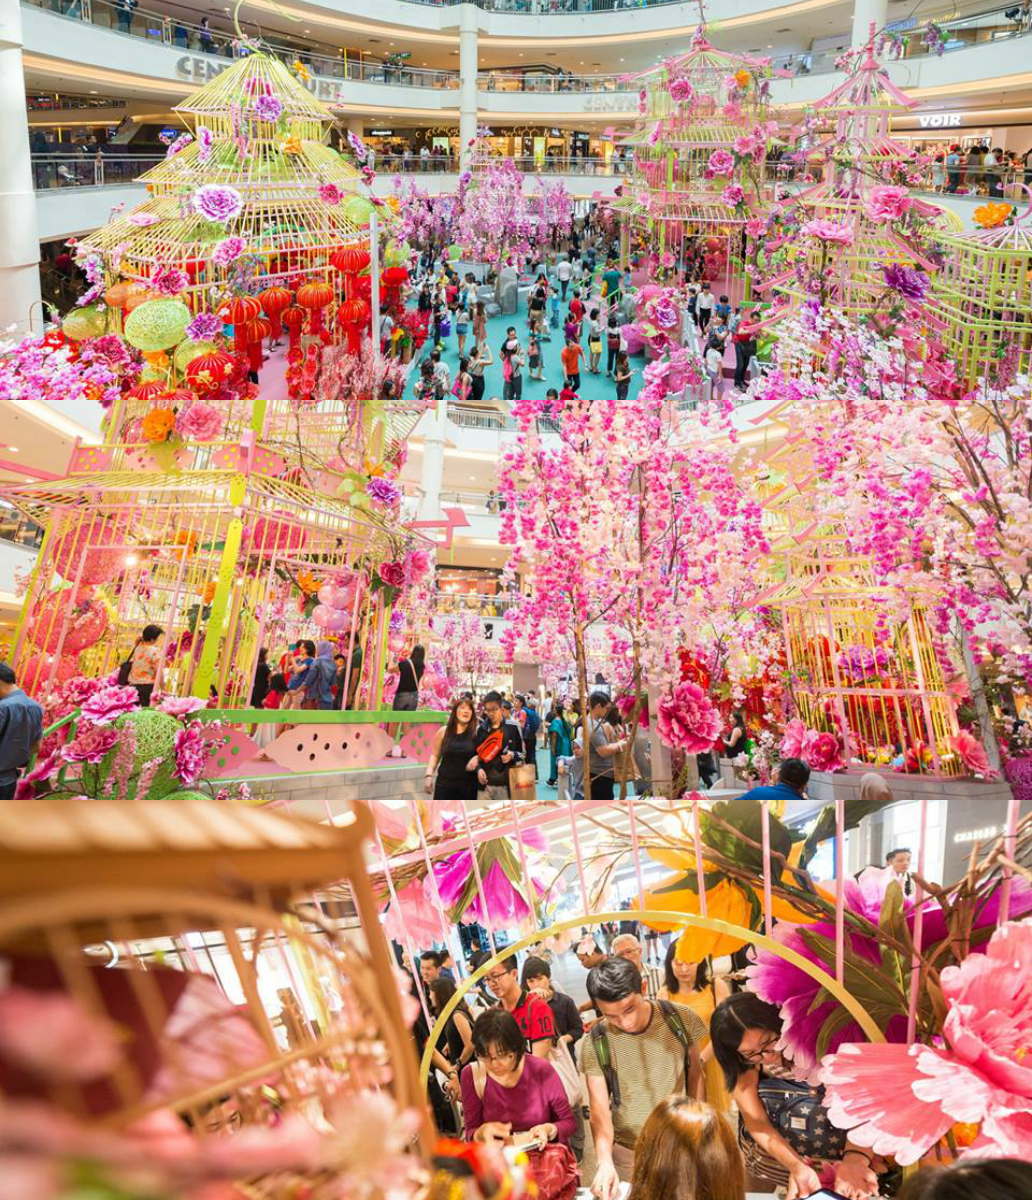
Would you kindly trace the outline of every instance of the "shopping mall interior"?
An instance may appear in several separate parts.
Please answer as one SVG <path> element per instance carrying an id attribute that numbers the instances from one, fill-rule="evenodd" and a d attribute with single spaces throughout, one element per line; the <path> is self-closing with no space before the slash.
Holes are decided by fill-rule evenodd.
<path id="1" fill-rule="evenodd" d="M 760 1200 L 1032 1200 L 1032 122 L 1032 6 L 932 0 L 381 0 L 370 10 L 346 0 L 0 0 L 0 1200 Z"/>

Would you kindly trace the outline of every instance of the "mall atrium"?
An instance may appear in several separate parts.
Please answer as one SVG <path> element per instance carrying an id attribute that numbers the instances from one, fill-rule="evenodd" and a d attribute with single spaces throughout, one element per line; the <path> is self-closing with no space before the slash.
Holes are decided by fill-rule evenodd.
<path id="1" fill-rule="evenodd" d="M 1032 1200 L 1032 65 L 1032 2 L 682 0 L 237 0 L 0 0 L 0 1200 L 871 1200 Z"/>

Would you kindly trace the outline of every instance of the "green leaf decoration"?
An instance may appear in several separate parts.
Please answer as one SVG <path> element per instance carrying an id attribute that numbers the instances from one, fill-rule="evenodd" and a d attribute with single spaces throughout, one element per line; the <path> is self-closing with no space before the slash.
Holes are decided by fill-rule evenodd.
<path id="1" fill-rule="evenodd" d="M 828 1051 L 831 1038 L 845 1027 L 852 1019 L 851 1014 L 839 1004 L 829 1015 L 819 1030 L 816 1042 L 816 1056 L 819 1062 Z"/>

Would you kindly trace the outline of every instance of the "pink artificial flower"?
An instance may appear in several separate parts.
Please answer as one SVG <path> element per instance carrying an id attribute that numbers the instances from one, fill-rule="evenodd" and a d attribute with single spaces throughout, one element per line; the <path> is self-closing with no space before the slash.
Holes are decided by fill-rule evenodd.
<path id="1" fill-rule="evenodd" d="M 110 1072 L 118 1062 L 121 1054 L 119 1031 L 111 1021 L 86 1011 L 68 994 L 56 991 L 40 991 L 19 987 L 12 987 L 0 992 L 0 1058 L 45 1079 L 77 1080 L 81 1081 L 95 1079 Z"/>
<path id="2" fill-rule="evenodd" d="M 952 738 L 952 747 L 960 757 L 966 769 L 973 774 L 982 776 L 985 780 L 997 778 L 997 773 L 991 766 L 985 750 L 980 741 L 969 732 L 962 729 Z"/>
<path id="3" fill-rule="evenodd" d="M 849 245 L 853 240 L 853 232 L 849 226 L 822 219 L 812 219 L 801 226 L 800 233 L 806 236 L 811 236 L 822 242 Z"/>
<path id="4" fill-rule="evenodd" d="M 879 223 L 885 223 L 899 219 L 911 207 L 912 201 L 905 187 L 884 185 L 873 187 L 865 205 L 866 214 L 872 220 Z"/>
<path id="5" fill-rule="evenodd" d="M 95 725 L 110 725 L 120 717 L 139 708 L 139 696 L 134 686 L 114 686 L 104 687 L 81 704 L 81 715 Z"/>
<path id="6" fill-rule="evenodd" d="M 109 725 L 99 726 L 87 724 L 79 728 L 74 739 L 61 748 L 61 757 L 68 762 L 83 762 L 95 765 L 101 762 L 119 739 L 118 731 Z"/>
<path id="7" fill-rule="evenodd" d="M 247 247 L 244 239 L 236 236 L 231 236 L 217 243 L 211 255 L 213 263 L 218 266 L 226 267 L 239 258 L 246 252 Z"/>
<path id="8" fill-rule="evenodd" d="M 160 222 L 160 218 L 149 212 L 131 212 L 126 218 L 129 223 L 139 227 L 148 227 Z"/>
<path id="9" fill-rule="evenodd" d="M 180 719 L 206 707 L 206 702 L 202 699 L 195 697 L 187 697 L 165 696 L 157 706 L 157 710 Z"/>
<path id="10" fill-rule="evenodd" d="M 403 587 L 405 582 L 405 568 L 402 562 L 382 562 L 379 568 L 379 577 L 384 585 L 394 587 Z"/>
<path id="11" fill-rule="evenodd" d="M 756 143 L 751 133 L 747 135 L 741 135 L 735 139 L 734 146 L 735 153 L 743 157 L 751 155 L 755 149 Z"/>
<path id="12" fill-rule="evenodd" d="M 807 732 L 806 724 L 799 718 L 794 718 L 786 724 L 779 747 L 779 752 L 783 758 L 801 758 Z"/>
<path id="13" fill-rule="evenodd" d="M 199 442 L 210 442 L 216 440 L 224 430 L 224 416 L 219 410 L 202 402 L 195 402 L 177 416 L 176 423 L 176 430 L 184 438 Z"/>
<path id="14" fill-rule="evenodd" d="M 850 1132 L 851 1141 L 908 1166 L 927 1154 L 955 1123 L 982 1124 L 974 1153 L 1028 1159 L 1032 1156 L 1032 1064 L 1026 1065 L 1027 1050 L 1032 1043 L 1032 1006 L 1029 1002 L 1029 982 L 1032 978 L 1032 922 L 1006 923 L 995 932 L 984 954 L 971 954 L 958 966 L 944 967 L 939 979 L 946 1010 L 942 1037 L 933 1044 L 846 1044 L 824 1059 L 821 1073 L 831 1123 Z"/>
<path id="15" fill-rule="evenodd" d="M 692 101 L 696 92 L 691 82 L 685 79 L 675 79 L 670 84 L 668 89 L 672 100 L 679 103 L 684 103 Z"/>
<path id="16" fill-rule="evenodd" d="M 174 739 L 175 777 L 188 786 L 194 784 L 202 775 L 208 759 L 208 749 L 200 722 L 193 722 L 177 732 Z"/>
<path id="17" fill-rule="evenodd" d="M 735 164 L 733 156 L 727 151 L 723 149 L 717 149 L 712 152 L 708 161 L 708 168 L 715 175 L 721 175 L 728 176 L 733 172 Z"/>
<path id="18" fill-rule="evenodd" d="M 759 218 L 753 218 L 745 223 L 744 230 L 747 236 L 754 239 L 763 235 L 766 227 L 765 221 Z"/>
<path id="19" fill-rule="evenodd" d="M 709 751 L 719 736 L 722 724 L 720 715 L 707 694 L 701 687 L 689 681 L 682 681 L 675 686 L 671 694 L 659 699 L 657 730 L 661 739 L 669 746 L 683 750 L 687 755 Z"/>
<path id="20" fill-rule="evenodd" d="M 729 207 L 735 208 L 744 202 L 745 197 L 743 188 L 737 184 L 729 184 L 723 190 L 721 198 L 724 203 Z"/>
<path id="21" fill-rule="evenodd" d="M 839 739 L 835 734 L 825 731 L 808 730 L 805 737 L 801 757 L 813 771 L 835 772 L 844 769 L 845 764 L 842 754 L 842 747 Z"/>
<path id="22" fill-rule="evenodd" d="M 170 266 L 162 266 L 150 277 L 149 284 L 152 289 L 167 297 L 175 297 L 179 295 L 189 286 L 189 277 L 185 272 Z"/>
<path id="23" fill-rule="evenodd" d="M 332 206 L 338 205 L 341 201 L 343 195 L 340 189 L 333 183 L 328 183 L 321 185 L 318 189 L 318 197 L 326 204 Z"/>

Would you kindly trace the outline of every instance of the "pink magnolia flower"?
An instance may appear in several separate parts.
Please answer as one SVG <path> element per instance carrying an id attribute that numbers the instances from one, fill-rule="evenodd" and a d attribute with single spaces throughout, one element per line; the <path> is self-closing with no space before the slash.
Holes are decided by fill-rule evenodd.
<path id="1" fill-rule="evenodd" d="M 708 168 L 715 175 L 722 175 L 727 176 L 731 174 L 734 169 L 735 164 L 733 156 L 727 151 L 723 149 L 719 149 L 712 152 L 708 161 Z"/>
<path id="2" fill-rule="evenodd" d="M 119 717 L 139 708 L 139 696 L 135 687 L 114 685 L 100 689 L 81 705 L 81 715 L 95 725 L 110 725 Z"/>
<path id="3" fill-rule="evenodd" d="M 813 219 L 802 225 L 799 231 L 805 236 L 810 236 L 826 243 L 834 243 L 844 245 L 852 244 L 853 238 L 853 233 L 849 226 L 822 219 Z"/>
<path id="4" fill-rule="evenodd" d="M 875 222 L 882 223 L 898 220 L 911 207 L 912 201 L 906 188 L 897 186 L 884 185 L 873 188 L 865 204 L 865 210 L 869 218 Z"/>
<path id="5" fill-rule="evenodd" d="M 222 433 L 224 426 L 224 418 L 222 413 L 212 406 L 197 401 L 177 416 L 176 425 L 177 431 L 185 438 L 199 442 L 212 442 Z"/>
<path id="6" fill-rule="evenodd" d="M 675 686 L 671 694 L 660 699 L 658 706 L 658 717 L 657 728 L 660 738 L 669 745 L 690 754 L 708 751 L 719 736 L 721 728 L 721 716 L 702 687 L 688 681 L 683 681 Z"/>
<path id="7" fill-rule="evenodd" d="M 1032 972 L 1032 921 L 1007 923 L 995 932 L 984 954 L 972 954 L 958 966 L 944 967 L 939 980 L 947 1010 L 942 1035 L 933 1045 L 847 1044 L 823 1058 L 821 1075 L 831 1122 L 850 1131 L 850 1140 L 909 1166 L 923 1156 L 957 1123 L 981 1124 L 981 1133 L 973 1152 L 1026 1159 L 1032 1156 L 1032 1063 L 1026 1064 L 1027 1051 L 1032 1042 L 1032 1004 L 1028 1001 Z"/>
<path id="8" fill-rule="evenodd" d="M 120 1040 L 117 1028 L 105 1018 L 88 1013 L 69 994 L 53 991 L 48 992 L 16 987 L 0 991 L 0 1057 L 21 1068 L 48 1079 L 91 1080 L 106 1074 L 116 1065 L 121 1055 Z"/>
<path id="9" fill-rule="evenodd" d="M 86 725 L 80 727 L 75 738 L 61 749 L 61 757 L 68 762 L 84 762 L 95 765 L 103 759 L 119 739 L 118 731 L 109 725 L 102 726 Z"/>
<path id="10" fill-rule="evenodd" d="M 202 699 L 195 697 L 187 697 L 165 696 L 157 706 L 159 711 L 180 719 L 206 707 L 206 702 Z"/>
<path id="11" fill-rule="evenodd" d="M 174 739 L 175 777 L 188 786 L 196 782 L 202 775 L 207 762 L 208 750 L 202 727 L 199 722 L 193 722 L 177 732 Z"/>

